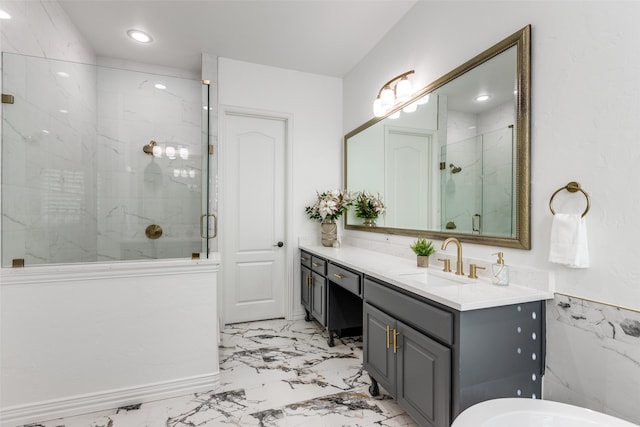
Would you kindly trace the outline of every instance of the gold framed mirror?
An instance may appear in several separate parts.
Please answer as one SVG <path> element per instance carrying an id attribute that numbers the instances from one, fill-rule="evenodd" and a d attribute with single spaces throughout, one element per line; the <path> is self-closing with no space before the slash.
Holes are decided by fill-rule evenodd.
<path id="1" fill-rule="evenodd" d="M 344 180 L 347 191 L 379 194 L 385 206 L 385 213 L 376 219 L 374 226 L 360 218 L 351 209 L 345 219 L 345 229 L 440 239 L 455 236 L 461 241 L 530 250 L 530 26 L 526 26 L 415 93 L 409 100 L 392 108 L 384 117 L 374 118 L 346 135 L 344 139 Z"/>

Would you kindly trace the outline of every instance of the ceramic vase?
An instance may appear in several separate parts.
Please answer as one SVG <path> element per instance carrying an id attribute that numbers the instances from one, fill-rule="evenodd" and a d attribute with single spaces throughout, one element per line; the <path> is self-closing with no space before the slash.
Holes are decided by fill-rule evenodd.
<path id="1" fill-rule="evenodd" d="M 326 219 L 321 222 L 320 226 L 321 230 L 321 241 L 322 245 L 328 247 L 332 247 L 337 240 L 337 225 L 333 219 Z"/>

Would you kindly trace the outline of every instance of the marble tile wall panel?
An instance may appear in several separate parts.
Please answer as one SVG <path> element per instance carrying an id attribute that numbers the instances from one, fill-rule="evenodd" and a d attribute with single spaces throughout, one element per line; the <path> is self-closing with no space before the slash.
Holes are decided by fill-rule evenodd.
<path id="1" fill-rule="evenodd" d="M 640 393 L 640 313 L 567 296 L 558 295 L 547 303 L 547 368 L 544 383 L 544 398 L 578 405 L 609 414 L 640 424 L 640 411 L 638 406 Z"/>
<path id="2" fill-rule="evenodd" d="M 94 172 L 95 144 L 93 137 L 95 133 L 95 69 L 91 66 L 4 53 L 3 89 L 15 96 L 15 104 L 3 106 L 3 152 L 5 159 L 2 172 L 3 200 L 3 266 L 10 265 L 12 258 L 24 258 L 27 264 L 65 261 L 70 258 L 77 261 L 94 260 L 96 251 L 95 176 Z"/>
<path id="3" fill-rule="evenodd" d="M 27 264 L 104 261 L 109 260 L 184 257 L 200 250 L 199 225 L 202 181 L 201 84 L 197 81 L 17 55 L 6 55 L 3 84 L 16 98 L 16 104 L 4 110 L 4 156 L 11 159 L 3 169 L 3 265 L 8 266 L 13 258 L 24 258 Z M 158 143 L 188 149 L 188 158 L 153 158 L 144 154 L 141 147 L 154 138 Z M 155 223 L 163 226 L 163 242 L 150 242 L 144 234 L 145 227 Z M 162 92 L 152 85 L 162 81 L 168 88 Z"/>
<path id="4" fill-rule="evenodd" d="M 201 85 L 199 81 L 153 74 L 107 68 L 100 68 L 98 72 L 98 137 L 100 142 L 98 171 L 99 177 L 98 183 L 99 260 L 185 257 L 200 250 L 199 223 L 201 207 L 202 159 L 201 122 L 202 118 Z M 183 158 L 178 154 L 173 158 L 148 156 L 141 150 L 152 139 L 165 149 L 169 145 L 177 150 L 188 149 L 188 158 Z M 146 226 L 158 223 L 163 229 L 163 237 L 155 242 L 145 236 Z M 157 89 L 155 84 L 163 84 L 167 89 Z"/>

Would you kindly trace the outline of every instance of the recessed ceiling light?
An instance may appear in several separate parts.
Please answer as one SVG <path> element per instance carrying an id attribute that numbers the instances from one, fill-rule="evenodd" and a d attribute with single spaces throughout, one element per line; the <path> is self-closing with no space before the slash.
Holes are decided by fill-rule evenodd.
<path id="1" fill-rule="evenodd" d="M 127 35 L 133 39 L 141 43 L 149 43 L 153 41 L 152 37 L 148 34 L 140 30 L 131 29 L 127 31 Z"/>
<path id="2" fill-rule="evenodd" d="M 160 90 L 162 90 L 166 89 L 166 86 L 164 84 L 158 83 L 154 85 L 154 87 Z"/>
<path id="3" fill-rule="evenodd" d="M 11 17 L 8 13 L 3 10 L 0 10 L 0 19 L 2 19 L 6 20 L 11 19 Z"/>
<path id="4" fill-rule="evenodd" d="M 480 95 L 476 97 L 476 101 L 481 102 L 486 101 L 491 97 L 488 95 Z"/>

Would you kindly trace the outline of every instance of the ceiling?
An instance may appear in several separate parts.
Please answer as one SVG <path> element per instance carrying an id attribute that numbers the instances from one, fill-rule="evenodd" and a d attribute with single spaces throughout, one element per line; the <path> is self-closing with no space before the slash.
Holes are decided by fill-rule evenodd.
<path id="1" fill-rule="evenodd" d="M 58 0 L 65 11 L 99 56 L 111 57 L 195 71 L 199 71 L 201 52 L 249 62 L 318 74 L 342 77 L 354 67 L 410 9 L 418 0 L 175 0 L 169 1 L 151 0 L 122 1 L 118 0 Z M 130 40 L 125 32 L 132 28 L 146 31 L 153 36 L 153 43 L 145 45 Z"/>

